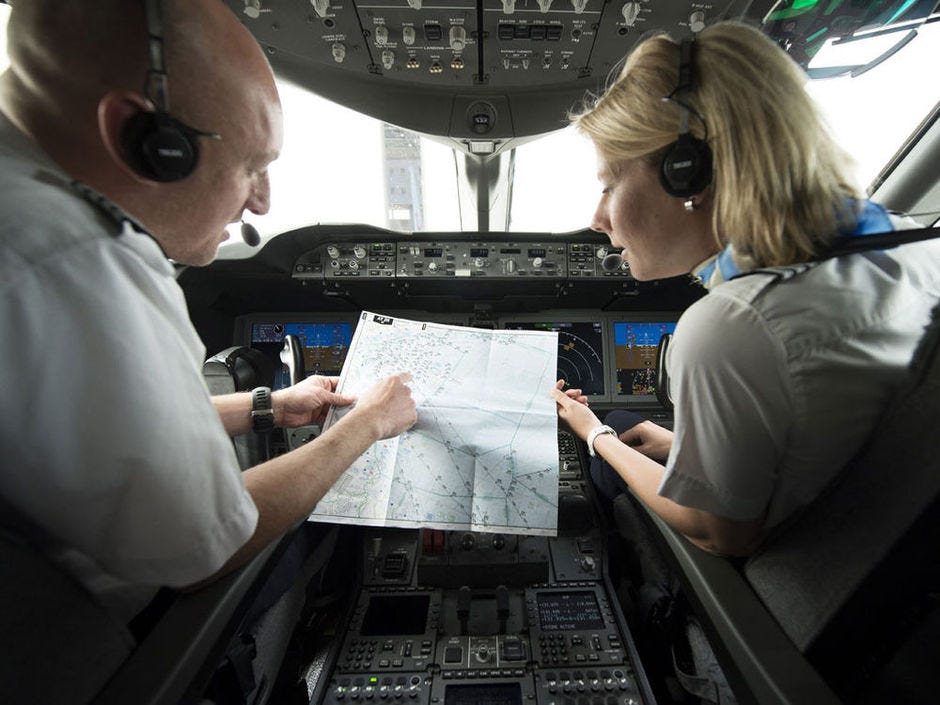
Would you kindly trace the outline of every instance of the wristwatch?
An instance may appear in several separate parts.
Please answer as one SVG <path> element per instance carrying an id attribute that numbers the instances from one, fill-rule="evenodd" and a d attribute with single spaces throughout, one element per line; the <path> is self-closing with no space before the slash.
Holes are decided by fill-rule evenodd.
<path id="1" fill-rule="evenodd" d="M 268 387 L 255 387 L 251 392 L 252 398 L 252 405 L 251 414 L 252 429 L 258 433 L 262 433 L 270 431 L 274 426 L 274 415 L 272 404 L 271 389 Z"/>
<path id="2" fill-rule="evenodd" d="M 601 425 L 591 430 L 586 439 L 587 449 L 590 456 L 595 458 L 596 454 L 594 448 L 594 444 L 598 436 L 606 434 L 617 436 L 616 430 L 606 425 Z"/>

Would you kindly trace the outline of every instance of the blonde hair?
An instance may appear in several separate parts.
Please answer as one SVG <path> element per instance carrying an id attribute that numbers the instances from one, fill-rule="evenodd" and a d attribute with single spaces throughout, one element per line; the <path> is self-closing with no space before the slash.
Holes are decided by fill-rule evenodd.
<path id="1" fill-rule="evenodd" d="M 696 138 L 706 138 L 713 153 L 714 170 L 712 183 L 713 229 L 721 247 L 730 242 L 736 250 L 752 257 L 760 267 L 807 261 L 820 252 L 838 231 L 856 220 L 849 200 L 860 196 L 847 174 L 851 160 L 832 138 L 821 115 L 804 88 L 806 76 L 787 54 L 757 29 L 737 22 L 721 22 L 702 30 L 695 39 L 692 57 L 692 89 L 685 99 L 694 112 L 689 119 L 689 130 Z M 679 44 L 663 33 L 641 41 L 628 57 L 618 78 L 582 112 L 569 116 L 576 127 L 593 141 L 600 155 L 611 164 L 640 159 L 657 169 L 667 146 L 677 139 L 680 107 L 672 100 L 662 100 L 678 86 Z"/>

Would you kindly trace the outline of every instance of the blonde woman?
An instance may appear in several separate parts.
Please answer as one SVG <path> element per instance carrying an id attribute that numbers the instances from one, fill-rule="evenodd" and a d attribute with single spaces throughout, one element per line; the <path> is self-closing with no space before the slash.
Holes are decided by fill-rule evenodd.
<path id="1" fill-rule="evenodd" d="M 639 280 L 693 274 L 710 292 L 687 309 L 678 323 L 667 359 L 675 418 L 673 433 L 646 420 L 630 428 L 607 429 L 586 406 L 556 391 L 560 418 L 600 456 L 591 471 L 605 494 L 629 486 L 637 497 L 675 529 L 709 552 L 747 556 L 766 534 L 819 494 L 864 442 L 903 373 L 940 292 L 940 243 L 933 241 L 825 259 L 831 239 L 917 226 L 864 199 L 848 177 L 849 160 L 833 140 L 804 87 L 805 74 L 779 47 L 753 27 L 729 22 L 707 27 L 690 43 L 659 34 L 640 42 L 605 93 L 571 120 L 595 145 L 602 195 L 590 227 L 609 236 Z"/>

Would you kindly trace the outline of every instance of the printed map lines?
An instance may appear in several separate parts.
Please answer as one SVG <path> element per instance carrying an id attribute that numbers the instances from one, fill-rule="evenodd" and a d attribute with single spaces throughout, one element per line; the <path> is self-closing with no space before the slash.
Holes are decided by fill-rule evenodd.
<path id="1" fill-rule="evenodd" d="M 315 509 L 313 519 L 374 525 L 421 526 L 515 533 L 554 534 L 557 526 L 557 421 L 549 391 L 554 384 L 557 353 L 557 334 L 531 331 L 492 331 L 422 323 L 363 313 L 341 376 L 339 393 L 360 394 L 378 378 L 403 370 L 412 373 L 412 393 L 418 405 L 419 423 L 394 443 L 378 442 L 350 469 Z"/>

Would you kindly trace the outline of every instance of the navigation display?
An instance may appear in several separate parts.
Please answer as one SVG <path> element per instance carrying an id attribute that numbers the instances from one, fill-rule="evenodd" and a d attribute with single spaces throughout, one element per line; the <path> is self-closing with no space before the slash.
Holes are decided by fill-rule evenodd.
<path id="1" fill-rule="evenodd" d="M 566 388 L 580 388 L 586 396 L 605 396 L 606 391 L 604 364 L 603 323 L 599 321 L 514 321 L 506 321 L 503 328 L 521 330 L 538 330 L 558 333 L 558 358 L 557 378 L 566 380 Z"/>
<path id="2" fill-rule="evenodd" d="M 676 322 L 653 322 L 638 321 L 630 322 L 615 321 L 613 325 L 616 375 L 616 396 L 654 397 L 655 393 L 657 349 L 662 335 L 675 332 Z"/>
<path id="3" fill-rule="evenodd" d="M 285 335 L 295 335 L 302 346 L 305 371 L 306 375 L 339 376 L 352 338 L 354 324 L 350 322 L 284 322 L 254 322 L 251 327 L 251 347 L 259 350 L 271 359 L 275 370 L 274 388 L 279 389 L 290 385 L 286 366 L 281 363 L 280 356 Z"/>

